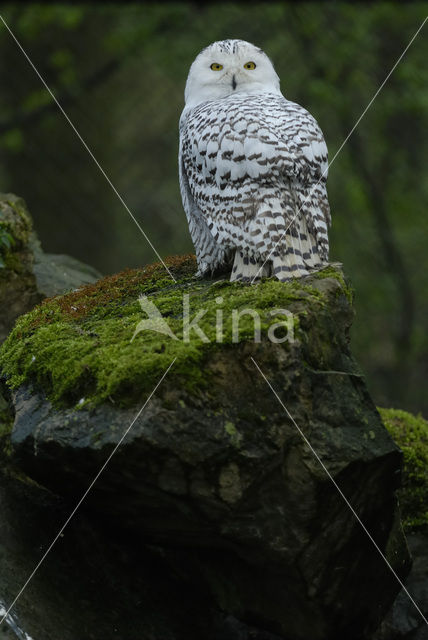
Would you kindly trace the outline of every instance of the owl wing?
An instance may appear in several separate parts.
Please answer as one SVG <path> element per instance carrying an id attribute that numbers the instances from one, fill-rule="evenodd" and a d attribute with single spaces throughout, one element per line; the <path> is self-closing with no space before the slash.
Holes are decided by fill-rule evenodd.
<path id="1" fill-rule="evenodd" d="M 277 238 L 278 233 L 283 240 L 286 230 L 290 229 L 290 234 L 311 237 L 311 262 L 314 250 L 322 261 L 328 260 L 328 227 L 331 223 L 331 219 L 326 188 L 328 169 L 328 151 L 322 132 L 315 118 L 303 107 L 280 96 L 270 96 L 264 100 L 260 98 L 256 117 L 245 117 L 245 109 L 234 126 L 238 134 L 242 133 L 239 127 L 246 125 L 245 137 L 238 141 L 238 152 L 246 158 L 242 170 L 256 181 L 259 187 L 269 181 L 270 189 L 265 189 L 265 199 L 272 202 L 272 196 L 282 201 L 281 211 L 284 223 L 279 222 L 275 205 L 270 208 L 272 215 L 270 222 L 271 229 L 277 226 L 271 237 Z M 269 217 L 269 211 L 265 211 L 264 216 Z"/>
<path id="2" fill-rule="evenodd" d="M 184 133 L 186 126 L 185 118 L 180 118 L 180 132 L 179 155 L 178 161 L 179 167 L 179 178 L 180 188 L 183 205 L 189 225 L 189 230 L 195 249 L 199 271 L 201 275 L 208 272 L 212 272 L 226 264 L 230 261 L 230 255 L 217 244 L 208 226 L 209 223 L 199 207 L 196 203 L 189 185 L 189 179 L 186 170 L 184 159 L 188 153 L 188 141 Z M 202 186 L 203 180 L 200 181 Z"/>
<path id="3" fill-rule="evenodd" d="M 302 217 L 308 229 L 315 239 L 319 255 L 322 261 L 327 261 L 329 249 L 328 236 L 328 228 L 331 224 L 331 218 L 326 187 L 326 183 L 328 172 L 328 151 L 323 134 L 315 118 L 305 109 L 296 103 L 285 101 L 287 103 L 281 138 L 285 142 L 283 153 L 292 155 L 293 166 L 290 173 L 292 190 L 296 200 L 297 210 L 295 216 L 297 220 Z"/>

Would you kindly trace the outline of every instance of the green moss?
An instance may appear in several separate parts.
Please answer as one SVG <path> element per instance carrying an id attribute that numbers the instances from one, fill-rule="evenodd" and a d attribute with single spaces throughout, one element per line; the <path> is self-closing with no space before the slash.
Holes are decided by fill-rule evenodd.
<path id="1" fill-rule="evenodd" d="M 403 452 L 404 459 L 403 487 L 399 493 L 399 497 L 404 525 L 406 529 L 423 528 L 428 529 L 428 422 L 420 416 L 415 416 L 405 411 L 379 408 L 382 419 L 391 436 Z"/>
<path id="2" fill-rule="evenodd" d="M 24 268 L 22 264 L 22 250 L 27 251 L 27 247 L 32 229 L 32 222 L 23 200 L 12 194 L 0 194 L 0 270 L 12 270 L 21 274 Z"/>
<path id="3" fill-rule="evenodd" d="M 242 435 L 238 430 L 236 426 L 232 423 L 232 422 L 228 421 L 224 424 L 224 428 L 226 432 L 230 438 L 231 443 L 237 448 L 239 448 L 242 440 Z"/>
<path id="4" fill-rule="evenodd" d="M 13 239 L 13 243 L 17 248 L 21 248 L 27 245 L 29 240 L 30 234 L 32 230 L 32 222 L 23 199 L 18 197 L 13 194 L 0 194 L 0 227 L 3 231 L 7 231 Z"/>
<path id="5" fill-rule="evenodd" d="M 20 319 L 0 350 L 0 366 L 11 388 L 15 388 L 24 383 L 33 383 L 44 390 L 54 403 L 80 406 L 111 400 L 125 404 L 134 402 L 150 391 L 174 359 L 173 374 L 181 377 L 184 385 L 190 390 L 210 383 L 201 363 L 217 345 L 216 318 L 223 326 L 221 342 L 233 349 L 236 342 L 254 339 L 254 318 L 243 311 L 251 308 L 260 316 L 261 334 L 265 335 L 271 326 L 286 319 L 282 314 L 271 315 L 273 309 L 291 309 L 294 328 L 299 328 L 299 314 L 324 308 L 327 303 L 326 293 L 316 287 L 319 276 L 284 283 L 268 278 L 253 286 L 222 280 L 200 280 L 195 278 L 196 265 L 194 256 L 171 257 L 166 261 L 177 282 L 173 282 L 159 263 L 141 269 L 127 270 L 61 296 L 48 299 Z M 149 330 L 134 334 L 139 322 L 147 318 L 137 300 L 142 294 L 156 305 L 177 339 Z M 203 311 L 199 324 L 203 334 L 191 332 L 189 341 L 183 340 L 183 294 L 188 294 L 190 318 Z M 328 275 L 340 281 L 340 272 L 332 268 Z M 278 328 L 274 335 L 279 338 L 286 329 Z M 233 310 L 236 316 L 234 333 L 232 324 Z"/>
<path id="6" fill-rule="evenodd" d="M 334 278 L 339 281 L 341 285 L 341 289 L 338 289 L 338 295 L 345 295 L 348 301 L 352 306 L 354 298 L 354 290 L 350 284 L 346 280 L 342 272 L 333 264 L 332 264 L 317 272 L 313 276 L 315 280 L 318 280 L 328 278 Z"/>

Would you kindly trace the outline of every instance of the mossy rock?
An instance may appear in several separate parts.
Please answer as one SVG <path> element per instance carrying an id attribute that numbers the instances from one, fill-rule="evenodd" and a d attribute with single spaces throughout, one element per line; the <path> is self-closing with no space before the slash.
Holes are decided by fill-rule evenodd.
<path id="1" fill-rule="evenodd" d="M 0 194 L 0 254 L 3 260 L 3 268 L 10 258 L 11 250 L 21 250 L 28 245 L 32 228 L 32 221 L 23 199 L 11 193 L 9 194 Z"/>
<path id="2" fill-rule="evenodd" d="M 42 296 L 38 290 L 35 276 L 33 272 L 34 257 L 28 241 L 32 232 L 32 223 L 27 211 L 23 200 L 12 194 L 0 194 L 0 305 L 1 309 L 0 318 L 0 341 L 7 335 L 17 317 L 32 308 L 41 300 Z"/>
<path id="3" fill-rule="evenodd" d="M 45 391 L 50 399 L 59 405 L 95 405 L 109 400 L 128 405 L 139 399 L 142 392 L 150 390 L 174 359 L 174 372 L 188 389 L 209 385 L 210 381 L 201 366 L 205 358 L 218 348 L 216 322 L 217 314 L 222 313 L 221 348 L 236 348 L 237 344 L 254 338 L 254 318 L 249 314 L 243 314 L 234 333 L 232 312 L 250 309 L 259 316 L 261 335 L 266 336 L 278 322 L 287 322 L 287 334 L 293 333 L 295 341 L 307 339 L 305 327 L 309 321 L 308 306 L 314 311 L 322 308 L 331 294 L 343 297 L 348 304 L 352 294 L 339 268 L 330 266 L 305 279 L 282 283 L 272 278 L 252 286 L 231 282 L 227 279 L 201 280 L 195 277 L 196 265 L 194 256 L 167 258 L 167 264 L 177 281 L 173 281 L 160 262 L 141 269 L 127 270 L 61 296 L 48 299 L 20 319 L 0 350 L 0 365 L 9 385 L 14 389 L 25 383 L 33 383 Z M 177 339 L 152 331 L 146 331 L 133 337 L 139 322 L 146 317 L 139 304 L 138 296 L 146 296 L 154 303 Z M 202 333 L 192 332 L 189 340 L 183 339 L 183 295 L 188 295 L 190 317 L 204 313 L 199 323 Z M 313 346 L 315 360 L 320 355 L 322 366 L 327 366 L 330 346 L 321 342 Z M 279 313 L 271 315 L 274 309 L 285 309 L 294 315 L 289 320 Z M 281 338 L 279 327 L 277 336 Z"/>
<path id="4" fill-rule="evenodd" d="M 394 409 L 379 408 L 382 419 L 391 436 L 404 453 L 403 485 L 399 492 L 399 497 L 404 527 L 407 531 L 422 530 L 428 533 L 428 423 L 421 415 L 415 416 L 405 411 Z"/>
<path id="5" fill-rule="evenodd" d="M 349 347 L 349 330 L 353 319 L 352 294 L 339 267 L 333 265 L 304 279 L 283 283 L 268 278 L 255 285 L 197 278 L 194 255 L 165 260 L 176 281 L 172 280 L 161 264 L 126 271 L 58 297 L 48 299 L 20 319 L 0 351 L 1 367 L 12 389 L 16 416 L 11 438 L 14 461 L 37 482 L 76 503 L 113 450 L 117 451 L 85 499 L 85 509 L 132 535 L 166 549 L 165 558 L 210 596 L 222 610 L 268 631 L 298 640 L 367 637 L 391 604 L 400 586 L 326 473 L 326 467 L 401 579 L 408 573 L 409 559 L 398 516 L 395 492 L 399 481 L 402 455 L 384 427 Z M 325 464 L 323 469 L 256 367 L 256 362 Z M 199 327 L 186 342 L 183 324 L 183 299 L 187 295 L 191 318 L 200 316 Z M 138 298 L 158 308 L 158 324 L 139 332 L 146 317 Z M 253 314 L 260 318 L 260 340 L 254 340 Z M 233 310 L 247 312 L 233 332 Z M 219 308 L 223 316 L 221 341 L 216 326 Z M 286 310 L 287 327 L 278 325 L 285 317 L 279 311 Z M 173 362 L 172 368 L 158 387 L 159 380 Z"/>
<path id="6" fill-rule="evenodd" d="M 41 248 L 40 243 L 34 230 L 31 216 L 23 199 L 11 193 L 0 194 L 0 342 L 6 337 L 18 317 L 31 309 L 47 295 L 56 295 L 75 288 L 85 283 L 93 282 L 102 276 L 97 271 L 75 259 L 64 255 L 45 254 Z"/>

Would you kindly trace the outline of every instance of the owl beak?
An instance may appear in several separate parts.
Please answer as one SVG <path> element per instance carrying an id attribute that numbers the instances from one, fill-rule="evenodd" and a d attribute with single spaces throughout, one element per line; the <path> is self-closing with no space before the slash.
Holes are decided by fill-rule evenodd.
<path id="1" fill-rule="evenodd" d="M 237 85 L 236 78 L 235 80 L 235 75 L 233 75 L 232 80 L 232 86 L 233 90 L 235 90 Z"/>

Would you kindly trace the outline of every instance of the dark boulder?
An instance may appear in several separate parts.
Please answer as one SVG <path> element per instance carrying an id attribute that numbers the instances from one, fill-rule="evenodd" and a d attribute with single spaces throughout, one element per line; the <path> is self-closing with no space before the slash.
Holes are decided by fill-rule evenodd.
<path id="1" fill-rule="evenodd" d="M 194 258 L 175 259 L 168 263 L 178 283 L 171 282 L 160 265 L 122 273 L 43 304 L 19 321 L 0 352 L 0 364 L 13 390 L 16 415 L 12 436 L 15 461 L 33 478 L 56 493 L 77 501 L 119 442 L 170 363 L 175 362 L 86 498 L 85 509 L 109 526 L 162 549 L 162 555 L 173 570 L 201 588 L 228 616 L 289 640 L 368 639 L 399 591 L 399 584 L 299 432 L 298 425 L 395 570 L 403 579 L 409 570 L 409 556 L 399 520 L 395 492 L 399 486 L 402 455 L 384 427 L 349 350 L 349 331 L 353 316 L 350 292 L 338 267 L 330 267 L 306 279 L 284 284 L 269 279 L 255 286 L 194 279 Z M 138 322 L 147 317 L 136 300 L 140 294 L 157 305 L 174 337 L 159 322 L 164 332 L 138 331 Z M 189 342 L 183 339 L 183 294 L 188 295 L 191 316 L 204 311 L 199 327 L 207 339 L 194 331 Z M 260 317 L 261 341 L 254 341 L 252 317 L 247 313 L 234 336 L 231 321 L 233 310 L 251 309 Z M 222 311 L 222 341 L 214 324 L 219 307 Z M 256 366 L 268 379 L 284 405 L 279 402 Z M 286 317 L 287 325 L 272 332 L 273 325 Z M 272 335 L 288 339 L 272 343 Z"/>
<path id="2" fill-rule="evenodd" d="M 393 438 L 404 452 L 404 466 L 402 487 L 398 493 L 403 521 L 409 547 L 413 560 L 412 569 L 405 582 L 406 591 L 401 590 L 373 640 L 428 640 L 428 571 L 428 422 L 420 415 L 416 416 L 401 410 L 383 408 L 379 410 L 385 425 Z"/>

